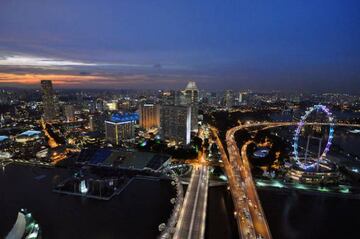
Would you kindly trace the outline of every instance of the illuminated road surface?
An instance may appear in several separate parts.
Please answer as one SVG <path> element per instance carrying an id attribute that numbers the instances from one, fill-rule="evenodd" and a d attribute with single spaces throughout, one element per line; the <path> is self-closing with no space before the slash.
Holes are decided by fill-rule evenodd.
<path id="1" fill-rule="evenodd" d="M 241 156 L 234 137 L 235 132 L 242 129 L 258 127 L 265 127 L 270 128 L 275 127 L 294 126 L 298 125 L 298 122 L 263 122 L 259 123 L 253 123 L 237 126 L 227 131 L 226 136 L 227 149 L 230 157 L 228 158 L 215 128 L 210 128 L 217 139 L 217 143 L 222 156 L 222 160 L 224 161 L 225 171 L 228 177 L 228 181 L 234 203 L 239 233 L 241 238 L 272 238 L 256 189 L 255 184 L 252 177 L 250 165 L 246 153 L 247 144 L 242 147 Z M 356 127 L 360 127 L 360 124 L 356 124 L 336 123 L 335 126 Z M 306 122 L 305 125 L 329 125 L 329 123 L 315 123 Z M 246 213 L 250 211 L 250 215 Z"/>
<path id="2" fill-rule="evenodd" d="M 179 239 L 200 239 L 204 238 L 206 213 L 208 191 L 209 175 L 209 171 L 207 166 L 202 166 L 198 168 L 194 168 L 192 174 L 190 182 L 187 190 L 182 208 L 179 219 L 174 236 L 174 238 Z"/>
<path id="3" fill-rule="evenodd" d="M 12 163 L 25 164 L 37 166 L 42 166 L 51 167 L 55 166 L 52 164 L 47 162 L 41 161 L 37 159 L 24 160 L 20 159 L 2 159 L 0 162 L 5 166 Z"/>
<path id="4" fill-rule="evenodd" d="M 239 234 L 239 238 L 246 239 L 246 238 L 251 239 L 256 239 L 256 234 L 253 223 L 252 218 L 249 212 L 249 207 L 247 203 L 246 196 L 246 192 L 242 186 L 243 182 L 242 178 L 241 178 L 239 170 L 233 170 L 239 167 L 238 166 L 235 161 L 231 162 L 228 159 L 226 153 L 215 128 L 211 128 L 213 134 L 216 138 L 217 144 L 222 157 L 222 161 L 224 162 L 224 168 L 228 178 L 228 182 L 231 193 L 233 200 L 235 210 L 234 215 L 236 218 L 238 229 Z"/>
<path id="5" fill-rule="evenodd" d="M 240 170 L 241 177 L 243 178 L 244 183 L 244 187 L 246 191 L 247 199 L 247 204 L 248 204 L 254 227 L 255 232 L 258 237 L 267 238 L 272 238 L 265 215 L 263 210 L 257 193 L 255 184 L 253 180 L 251 172 L 251 168 L 246 154 L 246 149 L 249 143 L 243 145 L 241 152 L 241 156 L 239 155 L 239 151 L 236 145 L 235 141 L 230 139 L 227 143 L 230 148 L 229 153 L 230 161 L 236 161 L 241 166 L 233 170 Z"/>
<path id="6" fill-rule="evenodd" d="M 242 180 L 243 184 L 242 185 L 245 191 L 246 197 L 246 202 L 248 206 L 251 216 L 255 234 L 257 238 L 263 238 L 270 239 L 272 238 L 268 224 L 265 216 L 257 193 L 255 184 L 252 177 L 251 169 L 246 153 L 247 144 L 243 145 L 240 156 L 239 151 L 234 136 L 235 132 L 243 127 L 244 129 L 247 125 L 235 127 L 229 130 L 226 135 L 226 139 L 229 156 L 229 161 L 234 164 L 236 163 L 239 167 L 234 167 L 233 170 L 241 175 Z"/>

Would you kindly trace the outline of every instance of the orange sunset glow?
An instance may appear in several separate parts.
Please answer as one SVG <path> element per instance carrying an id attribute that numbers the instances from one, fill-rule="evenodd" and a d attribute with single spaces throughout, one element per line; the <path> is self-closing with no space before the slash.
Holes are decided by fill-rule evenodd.
<path id="1" fill-rule="evenodd" d="M 63 85 L 61 84 L 71 85 L 75 85 L 82 84 L 82 82 L 91 82 L 102 79 L 107 79 L 106 77 L 102 76 L 81 75 L 61 74 L 24 74 L 4 73 L 0 73 L 0 82 L 3 83 L 11 83 L 18 84 L 33 85 L 37 84 L 42 80 L 52 80 L 56 84 Z"/>
<path id="2" fill-rule="evenodd" d="M 143 74 L 114 75 L 87 75 L 65 74 L 50 74 L 28 73 L 23 74 L 11 73 L 0 73 L 0 83 L 7 84 L 15 85 L 32 86 L 38 86 L 41 80 L 52 80 L 54 84 L 60 87 L 100 87 L 106 85 L 112 87 L 129 87 L 140 84 L 144 86 L 151 86 L 155 83 L 160 84 L 175 84 L 179 81 L 176 79 L 164 78 L 160 78 L 155 79 L 147 75 Z"/>

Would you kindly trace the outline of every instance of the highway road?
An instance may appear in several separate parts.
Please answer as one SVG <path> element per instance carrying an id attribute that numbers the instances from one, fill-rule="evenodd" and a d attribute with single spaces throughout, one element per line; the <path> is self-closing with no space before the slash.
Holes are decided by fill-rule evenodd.
<path id="1" fill-rule="evenodd" d="M 179 239 L 203 239 L 205 231 L 205 224 L 208 192 L 209 176 L 209 170 L 207 166 L 194 167 L 192 174 L 185 197 L 183 205 L 180 214 L 179 219 L 174 236 L 174 238 Z"/>
<path id="2" fill-rule="evenodd" d="M 257 193 L 255 183 L 252 177 L 251 169 L 246 153 L 246 149 L 249 143 L 243 145 L 240 156 L 235 140 L 234 141 L 232 136 L 227 142 L 230 161 L 236 161 L 239 167 L 233 170 L 239 171 L 244 182 L 243 186 L 246 192 L 246 198 L 250 213 L 252 217 L 253 226 L 257 237 L 260 238 L 264 238 L 268 239 L 272 238 L 268 224 Z"/>
<path id="3" fill-rule="evenodd" d="M 26 160 L 18 159 L 0 159 L 0 166 L 1 164 L 5 166 L 12 163 L 24 164 L 28 165 L 37 166 L 50 167 L 54 167 L 54 165 L 50 163 L 42 161 L 35 159 Z"/>
<path id="4" fill-rule="evenodd" d="M 240 155 L 234 135 L 239 129 L 245 128 L 249 125 L 243 125 L 232 128 L 226 132 L 226 140 L 229 157 L 229 161 L 233 164 L 237 164 L 237 166 L 232 169 L 239 174 L 242 180 L 242 186 L 245 191 L 246 197 L 246 202 L 250 212 L 252 220 L 252 224 L 255 232 L 255 238 L 263 238 L 270 239 L 272 238 L 270 230 L 256 190 L 256 186 L 252 177 L 251 169 L 246 153 L 246 149 L 248 144 L 243 145 Z"/>
<path id="5" fill-rule="evenodd" d="M 255 183 L 252 177 L 250 164 L 246 152 L 247 144 L 243 145 L 240 153 L 235 140 L 234 135 L 237 130 L 261 127 L 268 127 L 266 128 L 279 127 L 294 126 L 298 125 L 298 122 L 253 122 L 231 128 L 226 133 L 226 141 L 229 158 L 227 155 L 220 139 L 219 138 L 217 128 L 211 127 L 212 134 L 215 136 L 217 143 L 228 179 L 229 188 L 233 199 L 235 210 L 234 215 L 236 216 L 239 234 L 239 237 L 243 239 L 245 238 L 256 239 L 264 238 L 271 239 L 272 237 L 256 189 Z M 360 124 L 335 123 L 334 126 L 356 127 L 360 127 Z M 329 125 L 329 123 L 306 122 L 304 125 Z"/>
<path id="6" fill-rule="evenodd" d="M 232 166 L 231 170 L 226 170 L 229 178 L 230 178 L 234 175 L 241 175 L 239 180 L 241 184 L 237 187 L 242 187 L 245 192 L 247 205 L 251 215 L 252 225 L 255 232 L 256 238 L 272 238 L 270 230 L 256 190 L 255 182 L 252 177 L 251 168 L 246 152 L 246 149 L 249 143 L 242 145 L 241 153 L 240 155 L 234 135 L 238 130 L 255 127 L 265 127 L 269 128 L 274 127 L 293 126 L 298 125 L 298 122 L 264 122 L 260 123 L 251 123 L 234 127 L 230 129 L 226 132 L 226 138 L 227 148 L 229 156 L 228 160 Z M 360 127 L 360 124 L 335 123 L 334 126 Z M 304 125 L 329 125 L 329 123 L 306 122 Z M 232 194 L 237 194 L 240 190 L 231 186 L 230 179 L 229 179 L 229 183 Z M 253 234 L 249 234 L 246 238 L 253 238 Z M 240 227 L 240 231 L 245 228 Z"/>
<path id="7" fill-rule="evenodd" d="M 211 129 L 214 136 L 215 136 L 218 147 L 221 154 L 222 160 L 224 163 L 224 168 L 228 178 L 229 189 L 230 189 L 233 200 L 235 210 L 234 215 L 236 218 L 239 235 L 239 238 L 246 239 L 256 239 L 256 231 L 254 230 L 254 226 L 248 203 L 246 199 L 247 198 L 245 189 L 243 187 L 243 180 L 240 174 L 239 167 L 235 161 L 230 162 L 227 156 L 221 141 L 218 136 L 216 129 L 212 127 Z"/>

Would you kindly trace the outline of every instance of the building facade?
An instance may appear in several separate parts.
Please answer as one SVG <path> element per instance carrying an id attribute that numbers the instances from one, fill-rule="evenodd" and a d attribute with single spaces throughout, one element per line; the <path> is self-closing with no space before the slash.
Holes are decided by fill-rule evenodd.
<path id="1" fill-rule="evenodd" d="M 133 140 L 135 136 L 135 126 L 139 118 L 138 114 L 133 113 L 135 114 L 114 114 L 111 118 L 110 120 L 106 120 L 105 123 L 105 139 L 113 144 L 118 145 L 123 141 L 126 141 Z"/>
<path id="2" fill-rule="evenodd" d="M 103 132 L 105 128 L 104 129 L 106 117 L 102 114 L 100 113 L 96 113 L 89 116 L 89 125 L 90 131 L 96 131 Z"/>
<path id="3" fill-rule="evenodd" d="M 230 108 L 234 106 L 235 102 L 235 99 L 234 94 L 232 90 L 226 90 L 224 94 L 224 105 L 226 108 Z"/>
<path id="4" fill-rule="evenodd" d="M 67 122 L 71 122 L 75 121 L 75 113 L 74 106 L 72 105 L 65 105 L 64 108 L 64 114 Z"/>
<path id="5" fill-rule="evenodd" d="M 191 106 L 181 106 L 169 105 L 165 105 L 161 107 L 161 116 L 160 120 L 161 130 L 160 128 L 161 137 L 166 140 L 174 140 L 179 143 L 186 144 L 190 144 L 191 120 L 191 115 L 192 111 Z"/>
<path id="6" fill-rule="evenodd" d="M 43 116 L 45 121 L 52 121 L 56 119 L 57 117 L 58 112 L 57 111 L 57 107 L 55 103 L 55 98 L 53 90 L 52 81 L 50 80 L 42 80 L 41 83 L 42 92 L 43 108 L 44 113 Z"/>
<path id="7" fill-rule="evenodd" d="M 199 91 L 195 82 L 193 81 L 189 81 L 184 91 L 183 92 L 185 99 L 185 105 L 186 105 L 191 107 L 191 130 L 193 131 L 197 131 L 198 129 L 198 114 L 199 106 L 198 108 L 199 100 Z"/>
<path id="8" fill-rule="evenodd" d="M 141 104 L 139 108 L 139 121 L 140 127 L 147 130 L 151 128 L 156 128 L 160 127 L 160 107 L 158 104 L 154 104 L 144 103 L 145 104 Z"/>

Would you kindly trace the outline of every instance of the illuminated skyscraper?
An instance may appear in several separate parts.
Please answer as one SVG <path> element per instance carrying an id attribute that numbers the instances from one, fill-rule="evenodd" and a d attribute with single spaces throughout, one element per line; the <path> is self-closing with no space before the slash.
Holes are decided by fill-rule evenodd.
<path id="1" fill-rule="evenodd" d="M 188 144 L 190 143 L 191 119 L 191 112 L 192 114 L 191 106 L 183 106 L 165 105 L 161 107 L 161 114 L 160 122 L 161 128 L 160 132 L 163 139 L 168 140 L 174 140 L 179 143 Z"/>
<path id="2" fill-rule="evenodd" d="M 194 81 L 190 81 L 187 85 L 184 91 L 183 91 L 185 98 L 185 105 L 191 106 L 191 130 L 194 131 L 198 130 L 198 109 L 199 95 L 199 91 Z"/>
<path id="3" fill-rule="evenodd" d="M 162 93 L 161 98 L 162 105 L 180 105 L 185 103 L 184 95 L 181 91 L 171 90 L 172 91 L 167 91 Z"/>
<path id="4" fill-rule="evenodd" d="M 193 81 L 189 81 L 184 91 L 185 97 L 188 104 L 194 103 L 198 103 L 199 99 L 199 94 L 198 89 L 195 82 Z"/>
<path id="5" fill-rule="evenodd" d="M 97 99 L 96 101 L 96 105 L 95 106 L 97 111 L 99 112 L 103 112 L 104 110 L 104 104 L 102 99 Z"/>
<path id="6" fill-rule="evenodd" d="M 238 103 L 242 103 L 243 101 L 243 93 L 241 92 L 240 91 L 238 99 Z"/>
<path id="7" fill-rule="evenodd" d="M 139 118 L 138 114 L 114 114 L 111 118 L 111 120 L 105 121 L 105 136 L 106 140 L 116 145 L 119 145 L 121 141 L 126 141 L 134 139 L 135 135 L 135 125 Z"/>
<path id="8" fill-rule="evenodd" d="M 75 119 L 74 106 L 72 105 L 65 105 L 64 108 L 64 114 L 67 122 L 71 122 L 75 121 Z"/>
<path id="9" fill-rule="evenodd" d="M 42 91 L 43 109 L 44 113 L 44 117 L 45 121 L 52 121 L 56 119 L 57 115 L 57 107 L 55 103 L 53 88 L 51 80 L 42 80 L 41 83 Z"/>
<path id="10" fill-rule="evenodd" d="M 140 127 L 141 127 L 147 130 L 154 127 L 158 128 L 160 125 L 160 109 L 159 105 L 155 104 L 151 104 L 145 103 L 140 105 L 139 110 L 140 120 L 139 118 Z"/>
<path id="11" fill-rule="evenodd" d="M 234 106 L 235 100 L 234 94 L 233 91 L 229 90 L 226 90 L 224 96 L 224 105 L 226 108 L 230 108 Z"/>
<path id="12" fill-rule="evenodd" d="M 103 132 L 104 130 L 104 128 L 106 117 L 104 114 L 100 113 L 93 113 L 95 114 L 89 115 L 89 125 L 90 131 L 98 131 Z"/>
<path id="13" fill-rule="evenodd" d="M 106 102 L 106 106 L 107 110 L 112 111 L 114 111 L 118 110 L 118 101 L 116 100 L 111 100 L 113 101 Z"/>
<path id="14" fill-rule="evenodd" d="M 246 92 L 239 92 L 239 95 L 237 99 L 236 98 L 237 104 L 238 105 L 246 105 L 246 104 L 248 100 L 248 93 Z"/>

